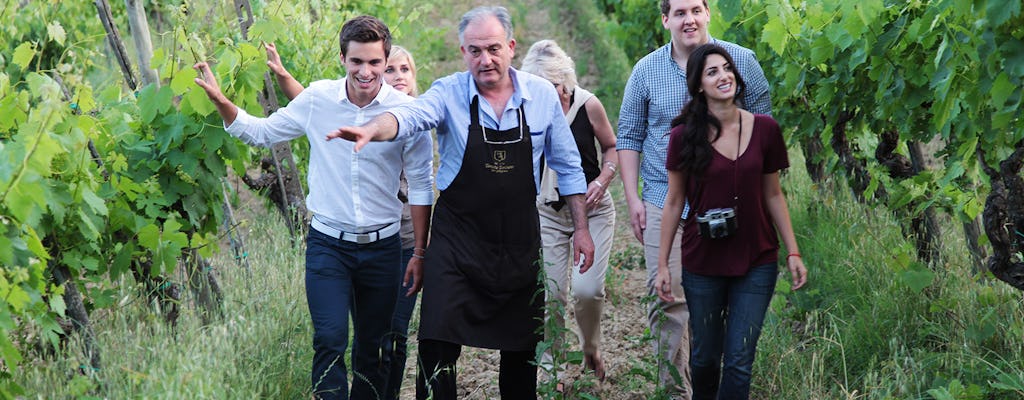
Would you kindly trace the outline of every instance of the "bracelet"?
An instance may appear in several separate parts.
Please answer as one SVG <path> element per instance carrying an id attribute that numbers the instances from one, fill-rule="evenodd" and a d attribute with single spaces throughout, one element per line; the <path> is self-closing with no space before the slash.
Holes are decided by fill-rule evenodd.
<path id="1" fill-rule="evenodd" d="M 425 256 L 419 254 L 415 254 L 415 253 L 411 256 L 414 258 L 421 259 L 425 259 Z"/>
<path id="2" fill-rule="evenodd" d="M 599 186 L 599 187 L 604 188 L 604 185 L 600 183 L 596 178 L 593 182 Z"/>
<path id="3" fill-rule="evenodd" d="M 787 260 L 790 257 L 794 257 L 794 256 L 798 258 L 802 258 L 800 254 L 798 253 L 789 253 L 787 257 Z"/>
<path id="4" fill-rule="evenodd" d="M 613 173 L 616 172 L 617 168 L 617 166 L 614 162 L 608 161 L 607 161 L 603 164 L 613 171 Z"/>

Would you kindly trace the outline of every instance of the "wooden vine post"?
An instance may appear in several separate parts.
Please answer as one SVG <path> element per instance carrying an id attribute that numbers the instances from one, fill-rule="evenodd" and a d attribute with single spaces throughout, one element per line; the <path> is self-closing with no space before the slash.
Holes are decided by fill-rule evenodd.
<path id="1" fill-rule="evenodd" d="M 245 179 L 246 183 L 252 188 L 257 190 L 270 187 L 269 197 L 283 214 L 285 218 L 294 242 L 296 238 L 300 238 L 308 224 L 307 218 L 308 214 L 305 203 L 305 196 L 289 142 L 280 142 L 272 146 L 272 163 L 264 163 L 263 170 L 267 171 L 269 166 L 273 165 L 273 171 L 264 173 L 262 177 Z M 268 71 L 264 76 L 264 88 L 259 94 L 259 102 L 263 108 L 265 115 L 269 115 L 279 109 L 274 83 Z M 243 39 L 248 40 L 248 31 L 254 20 L 250 0 L 234 0 L 235 9 Z M 268 184 L 276 180 L 276 187 Z"/>

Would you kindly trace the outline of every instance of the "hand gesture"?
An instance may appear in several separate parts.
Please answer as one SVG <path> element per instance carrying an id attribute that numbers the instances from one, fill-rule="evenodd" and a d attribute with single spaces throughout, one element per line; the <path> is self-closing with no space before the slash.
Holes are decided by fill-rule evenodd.
<path id="1" fill-rule="evenodd" d="M 223 95 L 215 78 L 209 66 L 206 62 L 198 62 L 192 67 L 198 71 L 199 75 L 198 77 L 194 79 L 195 83 L 203 89 L 212 101 L 217 102 Z"/>
<path id="2" fill-rule="evenodd" d="M 329 133 L 326 138 L 328 140 L 339 138 L 355 142 L 354 152 L 357 152 L 364 146 L 372 140 L 374 134 L 367 127 L 361 126 L 345 126 Z"/>
<path id="3" fill-rule="evenodd" d="M 264 43 L 267 56 L 267 65 L 276 76 L 288 76 L 289 74 L 283 65 L 280 56 L 277 51 L 274 43 Z"/>

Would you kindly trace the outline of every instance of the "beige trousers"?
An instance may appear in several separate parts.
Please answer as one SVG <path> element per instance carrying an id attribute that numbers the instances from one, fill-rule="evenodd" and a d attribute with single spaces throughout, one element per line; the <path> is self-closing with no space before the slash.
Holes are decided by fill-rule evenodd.
<path id="1" fill-rule="evenodd" d="M 648 276 L 647 282 L 648 294 L 655 298 L 655 302 L 648 310 L 648 318 L 652 333 L 656 339 L 654 346 L 655 353 L 658 357 L 659 371 L 659 382 L 673 397 L 689 399 L 692 392 L 689 363 L 690 347 L 689 312 L 681 283 L 681 244 L 682 228 L 681 223 L 672 244 L 668 265 L 671 274 L 674 302 L 663 302 L 655 293 L 653 285 L 657 270 L 660 247 L 662 209 L 645 201 L 646 221 L 646 228 L 643 234 L 645 259 Z M 677 383 L 672 373 L 674 368 L 682 381 Z"/>
<path id="2" fill-rule="evenodd" d="M 595 259 L 591 268 L 582 275 L 572 263 L 572 240 L 574 228 L 568 204 L 557 211 L 547 204 L 538 204 L 543 255 L 546 278 L 546 298 L 549 305 L 555 304 L 546 315 L 546 319 L 558 328 L 545 330 L 545 339 L 553 344 L 543 355 L 541 369 L 549 372 L 553 367 L 552 350 L 559 351 L 564 345 L 563 331 L 565 324 L 563 312 L 566 306 L 570 283 L 576 321 L 579 328 L 577 335 L 582 345 L 584 354 L 595 354 L 600 347 L 601 337 L 600 321 L 603 303 L 605 297 L 604 282 L 610 256 L 614 233 L 615 215 L 614 202 L 610 193 L 606 192 L 600 203 L 588 213 L 589 228 L 595 247 Z M 557 367 L 557 376 L 561 379 L 564 365 Z"/>

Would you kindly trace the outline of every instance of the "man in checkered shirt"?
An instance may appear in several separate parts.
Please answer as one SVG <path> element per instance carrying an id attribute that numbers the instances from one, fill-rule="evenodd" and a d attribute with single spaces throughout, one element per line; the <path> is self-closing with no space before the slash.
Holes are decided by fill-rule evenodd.
<path id="1" fill-rule="evenodd" d="M 651 295 L 658 264 L 661 216 L 667 192 L 668 179 L 665 167 L 671 121 L 690 100 L 686 80 L 686 63 L 691 51 L 706 43 L 713 43 L 725 48 L 736 62 L 735 69 L 746 81 L 747 89 L 740 106 L 756 114 L 771 114 L 769 86 L 762 69 L 752 51 L 736 44 L 712 38 L 707 31 L 710 15 L 707 0 L 660 0 L 663 27 L 671 32 L 671 42 L 643 57 L 635 66 L 626 86 L 619 116 L 617 146 L 632 230 L 636 238 L 643 244 L 648 275 L 647 286 Z M 689 349 L 689 313 L 681 284 L 681 253 L 675 249 L 679 249 L 682 231 L 681 226 L 673 242 L 669 261 L 674 302 L 655 301 L 648 313 L 651 330 L 657 339 L 654 344 L 659 360 L 659 382 L 673 398 L 690 398 Z M 642 194 L 638 190 L 638 183 L 643 180 Z M 675 380 L 673 371 L 677 373 L 681 381 Z M 682 216 L 687 216 L 688 206 Z"/>

